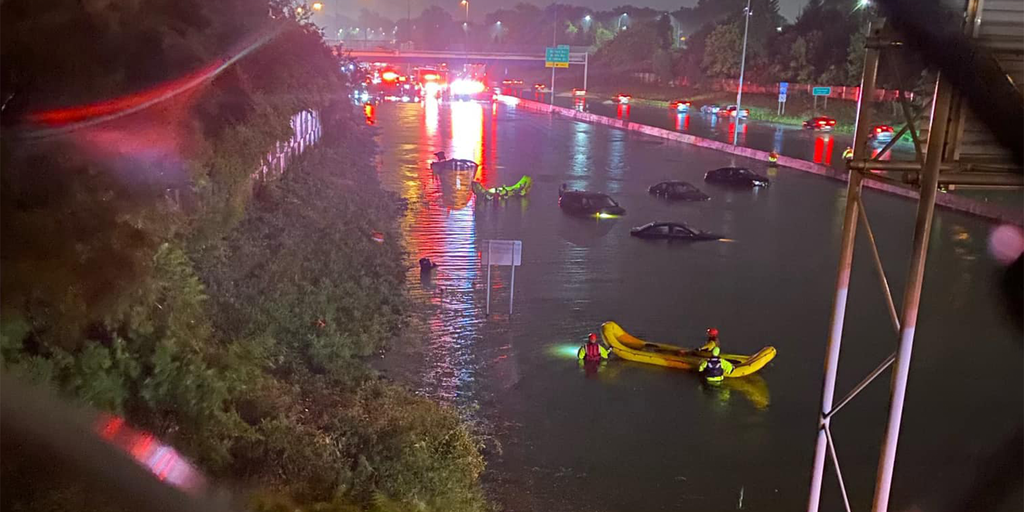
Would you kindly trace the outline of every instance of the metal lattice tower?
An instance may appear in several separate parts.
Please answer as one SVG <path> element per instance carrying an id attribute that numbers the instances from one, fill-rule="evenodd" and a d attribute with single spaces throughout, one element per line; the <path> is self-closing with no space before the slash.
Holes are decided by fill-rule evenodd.
<path id="1" fill-rule="evenodd" d="M 834 416 L 877 377 L 893 366 L 888 417 L 880 455 L 872 511 L 887 512 L 921 295 L 922 285 L 936 198 L 940 187 L 1022 187 L 1024 180 L 1019 163 L 1007 148 L 995 141 L 993 134 L 970 109 L 968 93 L 956 89 L 944 72 L 939 72 L 929 115 L 923 121 L 916 118 L 900 86 L 900 101 L 906 124 L 878 154 L 869 158 L 868 139 L 872 125 L 871 114 L 880 58 L 884 53 L 904 51 L 901 35 L 884 20 L 873 23 L 867 40 L 852 159 L 848 164 L 850 172 L 833 312 L 831 317 L 815 452 L 807 511 L 818 512 L 825 466 L 830 459 L 847 512 L 851 509 L 830 426 Z M 854 250 L 859 224 L 863 226 L 893 327 L 900 337 L 896 350 L 837 402 L 835 392 Z M 909 269 L 900 310 L 895 305 L 862 200 L 863 180 L 876 180 L 918 191 L 918 199 L 915 228 Z M 1006 80 L 1020 93 L 1024 82 L 1024 3 L 1019 0 L 967 0 L 964 13 L 964 34 L 985 59 L 992 57 Z M 879 160 L 905 132 L 914 140 L 915 156 L 914 160 Z"/>

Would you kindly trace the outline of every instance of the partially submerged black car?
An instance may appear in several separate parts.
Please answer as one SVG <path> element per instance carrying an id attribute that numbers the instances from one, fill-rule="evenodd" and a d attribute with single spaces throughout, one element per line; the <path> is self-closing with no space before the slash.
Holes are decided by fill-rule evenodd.
<path id="1" fill-rule="evenodd" d="M 429 163 L 433 172 L 450 171 L 476 171 L 479 166 L 479 164 L 471 160 L 447 158 L 444 152 L 438 152 L 434 154 L 439 160 Z"/>
<path id="2" fill-rule="evenodd" d="M 753 188 L 756 187 L 769 187 L 769 182 L 768 178 L 757 174 L 745 168 L 731 167 L 726 167 L 708 171 L 705 175 L 705 182 L 721 185 Z"/>
<path id="3" fill-rule="evenodd" d="M 651 194 L 673 200 L 696 201 L 703 201 L 710 200 L 710 196 L 706 194 L 690 183 L 683 181 L 678 181 L 672 180 L 659 183 L 650 187 L 648 192 Z"/>
<path id="4" fill-rule="evenodd" d="M 699 241 L 718 240 L 724 237 L 719 235 L 702 231 L 686 225 L 682 223 L 666 222 L 652 222 L 642 226 L 632 228 L 630 234 L 635 237 L 647 239 L 663 239 L 693 241 Z"/>
<path id="5" fill-rule="evenodd" d="M 570 191 L 566 190 L 560 193 L 559 205 L 563 212 L 580 215 L 592 215 L 600 217 L 611 217 L 625 215 L 625 210 L 621 206 L 608 195 L 601 193 L 582 191 L 576 190 Z"/>

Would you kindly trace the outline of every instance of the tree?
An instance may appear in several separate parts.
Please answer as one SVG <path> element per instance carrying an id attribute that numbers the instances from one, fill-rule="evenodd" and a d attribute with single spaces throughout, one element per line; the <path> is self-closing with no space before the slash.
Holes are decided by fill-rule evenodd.
<path id="1" fill-rule="evenodd" d="M 449 47 L 453 32 L 461 37 L 463 33 L 461 26 L 457 26 L 449 12 L 439 6 L 433 5 L 424 10 L 414 21 L 415 32 L 416 36 L 414 40 L 417 47 L 434 50 L 444 50 Z"/>
<path id="2" fill-rule="evenodd" d="M 742 39 L 739 27 L 735 24 L 717 26 L 707 38 L 702 66 L 709 76 L 730 77 L 738 76 L 739 70 Z"/>
<path id="3" fill-rule="evenodd" d="M 865 49 L 867 34 L 867 26 L 863 26 L 861 29 L 857 30 L 851 34 L 849 44 L 847 50 L 847 57 L 845 71 L 845 84 L 850 85 L 856 85 L 860 83 L 862 75 L 864 63 Z"/>
<path id="4" fill-rule="evenodd" d="M 652 70 L 661 82 L 666 83 L 670 83 L 674 78 L 674 70 L 672 54 L 669 50 L 657 49 L 652 58 Z"/>

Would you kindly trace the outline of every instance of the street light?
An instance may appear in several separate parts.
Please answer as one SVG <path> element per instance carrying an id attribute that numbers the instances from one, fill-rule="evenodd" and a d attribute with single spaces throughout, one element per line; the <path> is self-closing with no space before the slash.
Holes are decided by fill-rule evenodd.
<path id="1" fill-rule="evenodd" d="M 587 15 L 585 15 L 583 19 L 587 22 L 590 22 L 592 18 L 589 14 Z"/>
<path id="2" fill-rule="evenodd" d="M 465 9 L 465 17 L 467 23 L 469 19 L 469 1 L 467 0 L 461 0 L 460 5 L 462 5 Z"/>
<path id="3" fill-rule="evenodd" d="M 623 30 L 622 23 L 623 18 L 628 18 L 627 13 L 624 13 L 618 18 L 617 23 L 617 30 Z"/>
<path id="4" fill-rule="evenodd" d="M 320 11 L 324 8 L 324 4 L 318 1 L 313 3 L 311 7 L 315 11 Z"/>
<path id="5" fill-rule="evenodd" d="M 738 140 L 739 125 L 742 115 L 742 94 L 745 65 L 745 56 L 747 44 L 747 40 L 749 25 L 749 20 L 752 13 L 750 7 L 750 0 L 747 0 L 747 5 L 744 10 L 745 22 L 744 35 L 741 56 L 741 65 L 737 95 L 736 114 L 736 128 L 733 132 L 733 144 L 736 145 Z"/>

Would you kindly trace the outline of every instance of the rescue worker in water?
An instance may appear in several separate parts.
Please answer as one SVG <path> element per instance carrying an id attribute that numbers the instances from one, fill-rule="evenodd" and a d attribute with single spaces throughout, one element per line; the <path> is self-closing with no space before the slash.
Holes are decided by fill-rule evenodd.
<path id="1" fill-rule="evenodd" d="M 608 359 L 609 350 L 607 349 L 598 342 L 598 336 L 594 333 L 590 333 L 587 343 L 579 348 L 577 355 L 579 360 L 587 362 L 594 362 Z"/>
<path id="2" fill-rule="evenodd" d="M 710 351 L 715 348 L 719 346 L 718 336 L 719 332 L 717 328 L 711 327 L 706 330 L 707 338 L 707 342 L 698 349 L 700 351 Z"/>
<path id="3" fill-rule="evenodd" d="M 730 362 L 724 359 L 720 358 L 720 348 L 716 346 L 712 350 L 712 356 L 702 361 L 698 368 L 698 372 L 709 382 L 717 382 L 723 380 L 724 376 L 732 372 L 733 366 Z"/>

